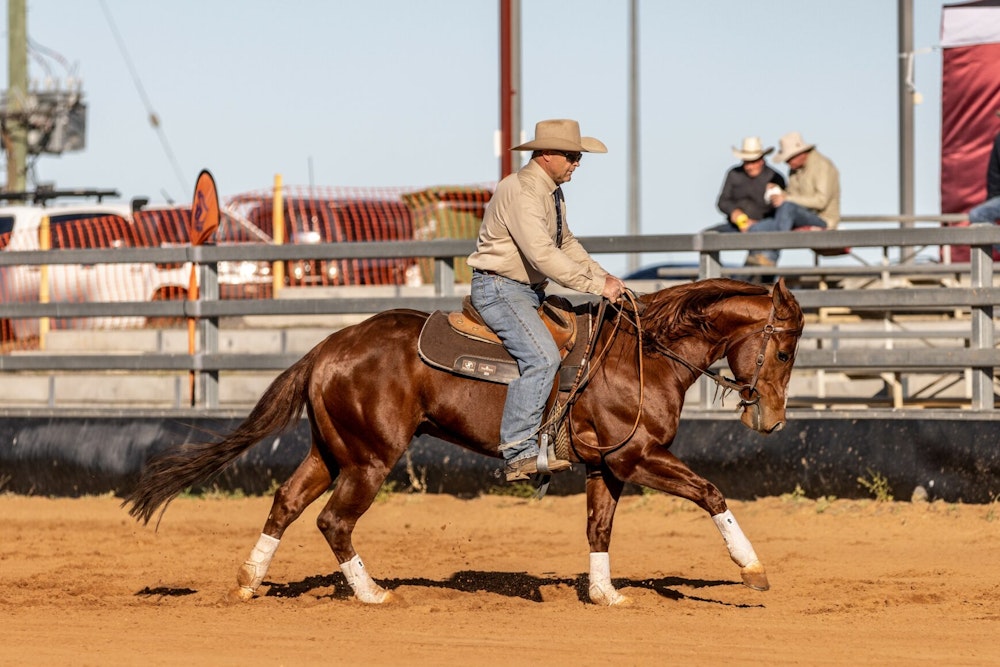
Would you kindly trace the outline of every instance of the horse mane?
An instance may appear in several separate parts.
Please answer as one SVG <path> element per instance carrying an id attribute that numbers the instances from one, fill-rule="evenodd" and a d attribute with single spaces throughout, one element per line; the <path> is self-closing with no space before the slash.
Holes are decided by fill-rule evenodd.
<path id="1" fill-rule="evenodd" d="M 642 315 L 643 335 L 647 348 L 652 350 L 668 348 L 672 342 L 692 335 L 716 341 L 721 333 L 714 327 L 709 307 L 732 297 L 765 295 L 770 293 L 767 288 L 742 281 L 719 278 L 684 284 L 645 295 L 640 300 L 646 305 Z"/>

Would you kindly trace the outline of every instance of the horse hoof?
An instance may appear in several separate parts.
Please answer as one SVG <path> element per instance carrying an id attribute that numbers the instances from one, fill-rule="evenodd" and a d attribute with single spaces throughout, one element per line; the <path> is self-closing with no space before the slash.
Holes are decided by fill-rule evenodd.
<path id="1" fill-rule="evenodd" d="M 740 569 L 741 573 L 743 584 L 754 590 L 761 591 L 765 591 L 769 590 L 769 583 L 763 566 L 758 560 Z"/>
<path id="2" fill-rule="evenodd" d="M 238 586 L 228 591 L 227 599 L 232 602 L 248 602 L 254 597 L 254 590 L 248 587 Z"/>
<path id="3" fill-rule="evenodd" d="M 385 604 L 395 602 L 398 598 L 389 591 L 380 588 L 377 590 L 368 591 L 361 593 L 356 593 L 355 598 L 359 601 L 365 604 Z"/>
<path id="4" fill-rule="evenodd" d="M 589 596 L 592 603 L 599 606 L 605 606 L 609 607 L 614 606 L 623 607 L 630 606 L 632 602 L 630 598 L 622 595 L 614 588 L 607 589 L 596 585 L 589 588 Z"/>

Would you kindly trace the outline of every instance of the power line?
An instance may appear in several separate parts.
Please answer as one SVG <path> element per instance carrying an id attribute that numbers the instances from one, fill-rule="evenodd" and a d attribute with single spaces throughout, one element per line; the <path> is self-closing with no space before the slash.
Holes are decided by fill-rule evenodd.
<path id="1" fill-rule="evenodd" d="M 114 22 L 105 0 L 100 0 L 101 6 L 113 35 L 131 75 L 132 80 L 147 112 L 150 124 L 156 131 L 164 151 L 174 170 L 177 178 L 184 192 L 189 190 L 180 165 L 176 158 L 163 129 L 158 115 L 154 110 L 126 48 L 123 40 Z"/>
<path id="2" fill-rule="evenodd" d="M 60 53 L 49 47 L 42 45 L 29 37 L 27 41 L 30 54 L 39 64 L 45 71 L 49 77 L 53 77 L 53 71 L 46 59 L 47 58 L 60 64 L 65 71 L 68 79 L 75 78 L 77 73 L 77 64 L 71 65 L 67 59 Z"/>

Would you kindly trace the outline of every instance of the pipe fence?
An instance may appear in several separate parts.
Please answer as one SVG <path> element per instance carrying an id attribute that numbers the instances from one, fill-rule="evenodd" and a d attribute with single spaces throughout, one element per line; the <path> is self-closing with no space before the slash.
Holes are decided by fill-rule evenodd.
<path id="1" fill-rule="evenodd" d="M 718 277 L 757 278 L 785 277 L 809 317 L 794 371 L 802 390 L 791 407 L 881 406 L 897 409 L 947 406 L 980 413 L 994 410 L 994 370 L 1000 363 L 996 345 L 994 309 L 1000 298 L 994 273 L 993 246 L 1000 246 L 1000 226 L 951 227 L 949 216 L 853 216 L 844 222 L 894 223 L 898 228 L 747 234 L 704 233 L 685 235 L 597 236 L 580 238 L 593 255 L 667 256 L 653 278 L 630 282 L 638 291 L 652 291 L 680 281 Z M 468 255 L 475 243 L 470 238 L 415 241 L 103 249 L 99 250 L 0 251 L 0 278 L 9 267 L 136 264 L 198 265 L 201 287 L 199 300 L 4 302 L 0 320 L 120 318 L 141 319 L 146 331 L 196 318 L 199 327 L 197 351 L 155 349 L 108 351 L 93 343 L 114 330 L 88 331 L 77 349 L 7 349 L 0 357 L 0 402 L 16 406 L 24 382 L 48 383 L 48 407 L 61 405 L 53 388 L 80 374 L 107 384 L 123 376 L 142 374 L 177 379 L 193 372 L 197 378 L 197 409 L 220 409 L 220 379 L 229 374 L 257 373 L 270 378 L 299 359 L 302 350 L 281 347 L 249 352 L 230 342 L 254 328 L 252 322 L 272 321 L 260 329 L 294 329 L 298 320 L 323 320 L 363 316 L 392 308 L 458 310 L 469 285 L 456 281 L 455 258 Z M 434 262 L 428 284 L 419 287 L 397 286 L 281 289 L 278 298 L 219 299 L 219 265 L 223 264 L 387 259 L 403 257 Z M 781 247 L 784 257 L 777 268 L 741 266 L 745 251 Z M 703 383 L 688 408 L 706 410 L 720 408 L 710 385 Z M 953 247 L 968 255 L 968 261 L 953 262 Z M 848 387 L 841 396 L 830 392 L 836 383 Z M 577 304 L 589 297 L 566 292 Z M 185 407 L 176 390 L 172 407 Z"/>

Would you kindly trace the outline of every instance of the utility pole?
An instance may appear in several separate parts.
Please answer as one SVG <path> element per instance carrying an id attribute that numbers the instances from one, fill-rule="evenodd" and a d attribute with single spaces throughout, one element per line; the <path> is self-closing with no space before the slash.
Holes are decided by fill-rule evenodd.
<path id="1" fill-rule="evenodd" d="M 641 234 L 640 180 L 639 113 L 638 16 L 638 0 L 630 0 L 630 31 L 629 84 L 629 157 L 629 191 L 628 214 L 628 235 L 637 235 Z M 627 271 L 632 272 L 639 268 L 639 255 L 631 252 L 627 257 Z"/>
<path id="2" fill-rule="evenodd" d="M 508 149 L 520 143 L 521 124 L 520 93 L 521 82 L 520 59 L 520 0 L 500 0 L 499 6 L 500 12 L 500 128 L 499 138 L 500 179 L 517 170 L 521 164 L 514 164 L 514 154 Z"/>
<path id="3" fill-rule="evenodd" d="M 26 0 L 8 0 L 8 59 L 9 65 L 8 78 L 7 101 L 9 117 L 4 127 L 3 142 L 7 163 L 6 191 L 23 192 L 26 187 L 27 159 L 27 129 L 22 113 L 28 90 Z"/>
<path id="4" fill-rule="evenodd" d="M 914 92 L 910 78 L 913 66 L 913 0 L 898 0 L 897 18 L 898 24 L 898 48 L 899 54 L 898 73 L 899 161 L 899 215 L 914 215 Z M 912 227 L 915 223 L 905 222 L 903 227 Z"/>

